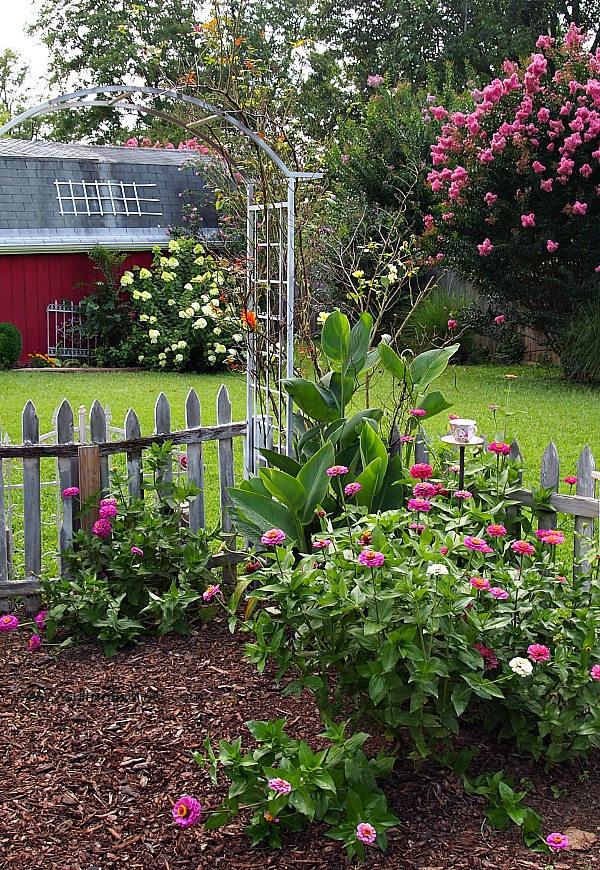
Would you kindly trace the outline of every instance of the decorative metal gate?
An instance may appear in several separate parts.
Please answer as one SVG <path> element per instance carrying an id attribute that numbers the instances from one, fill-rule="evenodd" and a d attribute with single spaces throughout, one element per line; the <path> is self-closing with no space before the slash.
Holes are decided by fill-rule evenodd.
<path id="1" fill-rule="evenodd" d="M 47 354 L 51 357 L 89 362 L 94 348 L 92 343 L 83 329 L 83 316 L 78 305 L 66 300 L 60 302 L 56 301 L 47 306 Z"/>

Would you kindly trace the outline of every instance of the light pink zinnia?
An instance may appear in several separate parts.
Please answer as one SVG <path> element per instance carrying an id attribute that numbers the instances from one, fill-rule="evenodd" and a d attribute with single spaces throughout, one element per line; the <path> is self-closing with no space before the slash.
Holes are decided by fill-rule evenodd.
<path id="1" fill-rule="evenodd" d="M 419 463 L 412 466 L 409 472 L 410 476 L 415 479 L 419 479 L 424 480 L 432 477 L 433 473 L 433 467 L 427 463 Z"/>
<path id="2" fill-rule="evenodd" d="M 541 644 L 531 644 L 527 650 L 528 656 L 532 661 L 539 662 L 549 661 L 550 656 L 550 652 L 549 648 Z"/>
<path id="3" fill-rule="evenodd" d="M 500 587 L 491 587 L 489 591 L 493 598 L 500 600 L 505 600 L 509 597 L 508 592 Z"/>
<path id="4" fill-rule="evenodd" d="M 111 526 L 110 522 L 106 519 L 98 519 L 94 524 L 92 530 L 93 534 L 98 537 L 104 539 L 108 537 L 111 533 Z"/>
<path id="5" fill-rule="evenodd" d="M 431 503 L 427 499 L 419 498 L 414 498 L 408 500 L 407 506 L 409 510 L 412 510 L 420 512 L 429 512 L 431 508 Z"/>
<path id="6" fill-rule="evenodd" d="M 202 596 L 204 602 L 209 602 L 220 590 L 220 584 L 210 585 L 204 592 Z"/>
<path id="7" fill-rule="evenodd" d="M 280 544 L 284 541 L 286 536 L 284 532 L 280 529 L 273 528 L 264 533 L 261 538 L 261 542 L 266 545 L 276 545 Z"/>
<path id="8" fill-rule="evenodd" d="M 384 564 L 385 558 L 383 553 L 369 549 L 365 549 L 358 555 L 358 562 L 365 567 L 380 567 Z"/>
<path id="9" fill-rule="evenodd" d="M 345 496 L 351 496 L 355 494 L 361 490 L 361 484 L 357 482 L 353 482 L 346 485 L 344 489 Z"/>
<path id="10" fill-rule="evenodd" d="M 568 848 L 569 844 L 568 838 L 560 832 L 555 832 L 548 835 L 546 842 L 552 851 L 564 850 Z"/>
<path id="11" fill-rule="evenodd" d="M 369 844 L 375 841 L 377 835 L 376 830 L 373 826 L 368 823 L 360 823 L 357 827 L 357 837 L 360 841 L 364 843 Z"/>
<path id="12" fill-rule="evenodd" d="M 194 825 L 199 821 L 201 814 L 201 805 L 197 800 L 189 796 L 183 796 L 173 805 L 172 815 L 175 822 L 179 827 L 189 827 Z"/>
<path id="13" fill-rule="evenodd" d="M 280 778 L 273 778 L 268 781 L 268 787 L 274 791 L 282 795 L 288 794 L 292 791 L 292 787 L 290 783 L 284 779 Z"/>
<path id="14" fill-rule="evenodd" d="M 520 555 L 526 555 L 530 556 L 534 554 L 535 550 L 533 545 L 523 540 L 517 540 L 511 544 L 511 549 L 516 553 Z"/>
<path id="15" fill-rule="evenodd" d="M 410 528 L 413 530 L 417 531 L 418 534 L 420 534 L 425 530 L 426 526 L 423 524 L 414 522 L 410 524 Z"/>
<path id="16" fill-rule="evenodd" d="M 492 524 L 485 529 L 489 535 L 493 537 L 501 537 L 507 534 L 507 529 L 503 525 L 499 524 Z"/>
<path id="17" fill-rule="evenodd" d="M 484 552 L 488 546 L 484 539 L 472 536 L 468 536 L 464 538 L 464 543 L 467 549 L 482 552 Z"/>
<path id="18" fill-rule="evenodd" d="M 486 591 L 490 589 L 490 581 L 484 578 L 480 577 L 471 577 L 470 584 L 478 590 L 481 591 Z"/>
<path id="19" fill-rule="evenodd" d="M 312 545 L 314 549 L 325 549 L 332 545 L 332 541 L 329 539 L 319 539 L 314 541 Z"/>
<path id="20" fill-rule="evenodd" d="M 340 476 L 348 472 L 348 467 L 341 465 L 335 465 L 329 468 L 328 468 L 326 473 L 331 477 L 334 476 Z"/>
<path id="21" fill-rule="evenodd" d="M 598 681 L 600 681 L 600 664 L 595 664 L 591 669 L 590 674 L 592 679 Z"/>
<path id="22" fill-rule="evenodd" d="M 41 646 L 42 642 L 41 638 L 37 634 L 33 634 L 28 643 L 28 647 L 29 651 L 35 651 Z"/>

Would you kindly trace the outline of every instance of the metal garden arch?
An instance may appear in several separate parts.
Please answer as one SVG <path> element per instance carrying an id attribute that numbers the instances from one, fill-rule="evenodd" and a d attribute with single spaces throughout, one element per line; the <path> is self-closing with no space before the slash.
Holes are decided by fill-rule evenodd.
<path id="1" fill-rule="evenodd" d="M 249 330 L 247 364 L 247 432 L 245 450 L 245 474 L 254 474 L 260 461 L 259 448 L 265 446 L 290 454 L 292 445 L 292 402 L 282 385 L 283 378 L 293 376 L 294 358 L 295 244 L 295 208 L 296 186 L 299 181 L 322 177 L 318 174 L 292 171 L 261 137 L 229 113 L 200 99 L 169 90 L 144 86 L 120 86 L 116 85 L 82 90 L 57 97 L 23 112 L 0 127 L 0 137 L 30 118 L 58 111 L 98 107 L 115 108 L 152 115 L 191 132 L 233 165 L 227 151 L 199 129 L 204 124 L 217 120 L 223 121 L 248 139 L 267 156 L 281 177 L 281 195 L 266 203 L 257 198 L 256 181 L 239 174 L 246 185 L 247 289 L 247 310 L 256 316 L 256 330 Z M 202 112 L 200 119 L 189 122 L 145 103 L 154 97 L 162 97 L 187 104 Z"/>

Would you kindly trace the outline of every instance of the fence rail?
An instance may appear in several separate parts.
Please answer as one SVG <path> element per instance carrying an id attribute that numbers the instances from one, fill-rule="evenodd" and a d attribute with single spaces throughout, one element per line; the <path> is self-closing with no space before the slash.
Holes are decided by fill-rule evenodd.
<path id="1" fill-rule="evenodd" d="M 72 542 L 75 527 L 72 498 L 61 496 L 64 490 L 74 486 L 79 488 L 82 503 L 99 491 L 108 490 L 110 461 L 115 455 L 125 455 L 129 497 L 140 498 L 143 490 L 143 450 L 168 440 L 178 447 L 187 448 L 177 452 L 178 459 L 185 456 L 185 469 L 178 460 L 175 472 L 170 461 L 161 473 L 164 481 L 173 480 L 173 474 L 183 475 L 201 491 L 189 505 L 189 527 L 194 533 L 205 527 L 204 444 L 216 441 L 218 452 L 219 502 L 225 541 L 230 544 L 232 528 L 227 512 L 228 498 L 227 489 L 235 482 L 234 439 L 246 435 L 247 422 L 233 422 L 231 403 L 224 384 L 217 395 L 217 425 L 202 427 L 200 402 L 194 390 L 190 389 L 185 404 L 185 430 L 171 430 L 171 408 L 165 395 L 161 393 L 156 401 L 154 435 L 142 436 L 138 416 L 132 408 L 127 412 L 121 440 L 112 441 L 107 411 L 96 401 L 91 405 L 89 429 L 78 426 L 77 434 L 90 440 L 76 442 L 73 410 L 65 399 L 55 415 L 55 431 L 44 436 L 45 441 L 54 436 L 56 443 L 40 443 L 39 422 L 34 404 L 28 400 L 22 415 L 22 445 L 0 444 L 0 530 L 6 529 L 6 534 L 0 534 L 0 600 L 25 595 L 27 609 L 36 609 L 37 577 L 41 574 L 44 559 L 42 530 L 44 526 L 42 494 L 44 487 L 54 486 L 57 492 L 55 551 L 58 555 L 58 574 L 64 570 L 63 555 Z M 210 566 L 228 568 L 245 558 L 240 553 L 225 552 L 214 557 Z M 43 480 L 43 460 L 55 460 L 54 480 Z M 20 534 L 23 540 L 20 571 L 15 570 L 15 541 Z M 82 519 L 82 527 L 90 530 L 97 515 L 92 511 Z M 16 490 L 20 494 L 21 514 L 16 507 Z M 17 474 L 17 462 L 22 469 L 22 481 Z M 18 572 L 24 574 L 25 579 L 15 579 Z M 23 529 L 17 529 L 19 518 Z"/>

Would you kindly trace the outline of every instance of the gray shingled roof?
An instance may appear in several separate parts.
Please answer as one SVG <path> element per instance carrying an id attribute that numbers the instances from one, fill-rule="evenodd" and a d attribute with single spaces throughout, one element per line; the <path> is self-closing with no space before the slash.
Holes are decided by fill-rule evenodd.
<path id="1" fill-rule="evenodd" d="M 104 163 L 159 164 L 178 165 L 193 157 L 204 161 L 209 159 L 203 155 L 185 150 L 169 149 L 137 148 L 121 146 L 108 146 L 82 145 L 74 143 L 61 143 L 45 141 L 0 138 L 0 157 L 33 158 L 89 160 Z"/>

